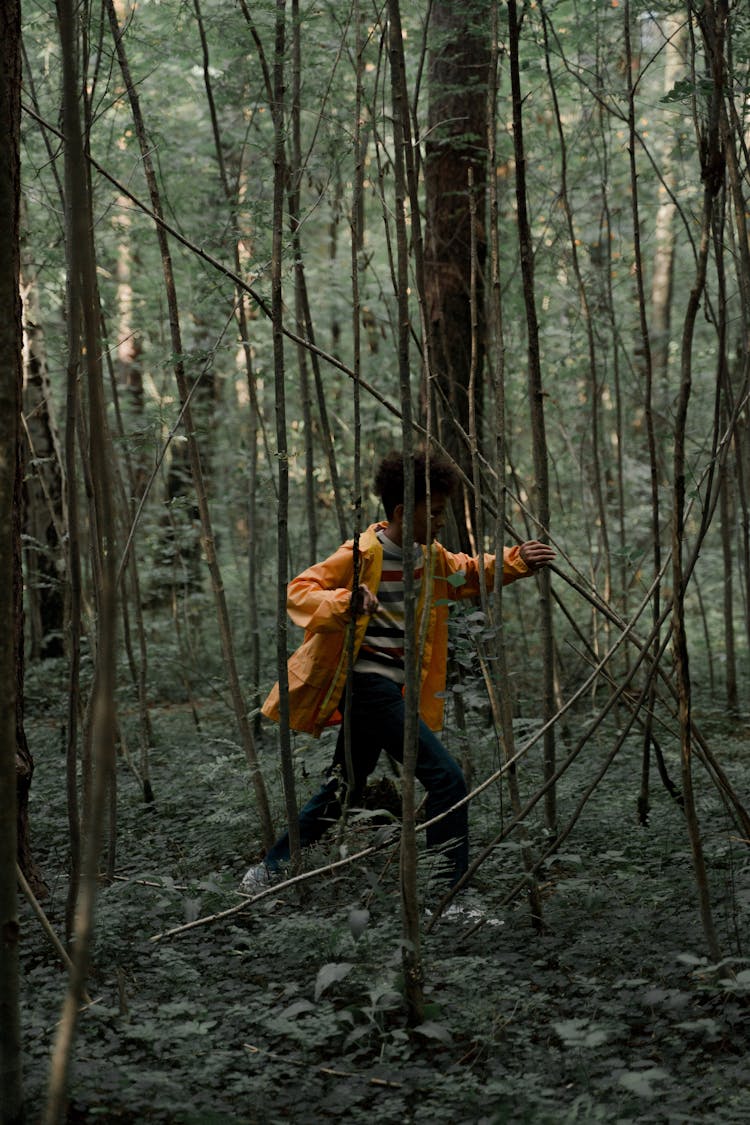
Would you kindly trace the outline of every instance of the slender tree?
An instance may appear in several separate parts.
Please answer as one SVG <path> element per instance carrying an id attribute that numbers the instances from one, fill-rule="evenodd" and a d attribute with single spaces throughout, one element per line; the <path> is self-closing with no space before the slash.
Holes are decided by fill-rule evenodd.
<path id="1" fill-rule="evenodd" d="M 285 83 L 286 9 L 285 0 L 276 0 L 275 42 L 273 74 L 274 172 L 273 207 L 272 280 L 272 317 L 277 456 L 278 460 L 277 594 L 276 617 L 277 664 L 280 704 L 280 749 L 292 868 L 298 868 L 300 857 L 299 827 L 289 721 L 289 700 L 286 591 L 288 582 L 289 454 L 287 442 L 285 367 L 283 323 L 284 314 L 283 295 L 283 211 L 287 177 L 287 166 L 285 148 Z"/>
<path id="2" fill-rule="evenodd" d="M 550 498 L 544 401 L 545 395 L 542 376 L 536 296 L 534 281 L 534 256 L 528 212 L 526 166 L 523 126 L 523 101 L 520 56 L 520 27 L 516 1 L 508 0 L 509 53 L 516 183 L 519 249 L 527 333 L 528 385 L 535 487 L 536 515 L 542 539 L 550 533 Z M 542 713 L 547 729 L 544 740 L 544 777 L 548 782 L 555 772 L 555 729 L 548 723 L 555 711 L 553 630 L 550 571 L 545 568 L 538 577 L 540 612 L 540 630 L 544 653 Z M 556 825 L 556 795 L 554 786 L 549 786 L 545 799 L 545 813 L 548 828 L 554 832 Z"/>
<path id="3" fill-rule="evenodd" d="M 688 832 L 692 853 L 702 922 L 711 957 L 717 962 L 720 958 L 720 949 L 712 915 L 706 868 L 694 794 L 692 759 L 694 741 L 688 639 L 685 609 L 686 577 L 683 562 L 687 477 L 686 454 L 686 428 L 692 388 L 693 346 L 696 316 L 706 283 L 706 273 L 711 240 L 712 216 L 717 196 L 724 186 L 725 160 L 720 141 L 720 117 L 724 86 L 724 50 L 727 7 L 723 0 L 716 4 L 709 0 L 697 14 L 703 35 L 711 86 L 703 138 L 702 175 L 704 185 L 700 248 L 696 272 L 684 318 L 681 345 L 681 379 L 675 430 L 672 547 L 672 566 L 674 601 L 672 619 L 681 739 L 682 783 Z"/>
<path id="4" fill-rule="evenodd" d="M 27 582 L 26 614 L 29 622 L 28 658 L 32 660 L 61 656 L 63 652 L 64 610 L 63 558 L 62 455 L 54 410 L 53 392 L 48 369 L 44 329 L 44 314 L 40 304 L 38 280 L 26 239 L 21 240 L 21 291 L 23 306 L 24 427 L 27 447 L 26 493 L 24 506 Z M 24 199 L 20 203 L 24 214 Z"/>
<path id="5" fill-rule="evenodd" d="M 202 532 L 202 541 L 214 593 L 222 651 L 236 719 L 253 784 L 264 846 L 271 846 L 274 835 L 267 795 L 240 681 L 226 596 L 214 535 L 199 447 L 190 406 L 190 395 L 184 363 L 178 299 L 170 250 L 163 223 L 158 220 L 156 227 L 168 304 L 172 344 L 175 358 L 174 373 L 182 405 L 192 479 Z M 120 66 L 130 102 L 154 214 L 161 220 L 163 215 L 162 203 L 137 90 L 131 77 L 123 39 L 113 0 L 107 0 L 107 12 Z"/>
<path id="6" fill-rule="evenodd" d="M 505 353 L 498 216 L 498 196 L 495 176 L 489 180 L 489 294 L 490 354 L 493 358 L 490 377 L 494 403 L 494 447 L 491 459 L 498 485 L 496 511 L 492 535 L 496 557 L 502 558 L 506 536 L 507 492 L 505 485 L 506 448 Z M 507 767 L 507 785 L 514 817 L 518 818 L 522 804 L 515 763 L 515 738 L 513 726 L 513 704 L 510 673 L 503 616 L 502 569 L 498 568 L 491 599 L 484 590 L 483 602 L 488 607 L 492 629 L 488 661 L 484 662 L 485 675 L 493 718 L 501 741 L 503 757 Z M 488 150 L 491 169 L 496 165 L 495 115 L 498 90 L 499 62 L 497 42 L 498 18 L 496 6 L 492 15 L 492 52 L 488 88 Z M 529 899 L 532 923 L 537 930 L 542 927 L 542 904 L 537 881 L 533 876 L 534 864 L 525 827 L 520 825 L 522 860 L 529 879 Z M 478 453 L 478 427 L 475 419 L 471 426 L 474 491 L 479 505 L 483 494 Z M 474 254 L 474 273 L 479 274 L 479 258 Z M 480 327 L 475 314 L 473 331 L 478 334 Z"/>
<path id="7" fill-rule="evenodd" d="M 93 219 L 79 95 L 77 16 L 72 0 L 60 0 L 58 11 L 63 70 L 62 89 L 66 184 L 66 244 L 71 308 L 80 309 L 80 319 L 72 318 L 73 327 L 81 326 L 81 339 L 75 341 L 84 359 L 89 418 L 89 445 L 84 451 L 92 482 L 92 537 L 99 562 L 94 676 L 90 705 L 93 785 L 87 812 L 80 888 L 76 905 L 73 964 L 52 1053 L 45 1122 L 54 1125 L 60 1120 L 65 1103 L 68 1073 L 80 1006 L 85 990 L 90 957 L 100 857 L 108 798 L 114 785 L 116 646 L 116 549 L 113 492 L 101 359 L 100 316 L 93 235 Z"/>
<path id="8" fill-rule="evenodd" d="M 19 998 L 19 924 L 17 902 L 17 820 L 16 779 L 18 737 L 22 703 L 21 650 L 20 497 L 21 493 L 20 438 L 22 363 L 19 218 L 20 198 L 21 11 L 19 2 L 10 2 L 0 8 L 0 135 L 5 139 L 0 149 L 0 292 L 5 313 L 0 322 L 0 529 L 0 615 L 6 625 L 0 645 L 0 809 L 0 1039 L 0 1120 L 3 1125 L 20 1125 L 25 1120 L 21 1060 L 21 1032 Z"/>
<path id="9" fill-rule="evenodd" d="M 469 431 L 469 387 L 473 368 L 478 385 L 483 373 L 485 338 L 484 268 L 487 250 L 485 211 L 487 167 L 487 95 L 491 43 L 487 31 L 492 4 L 489 0 L 473 0 L 459 5 L 447 0 L 433 0 L 429 7 L 428 124 L 425 139 L 425 299 L 433 352 L 432 360 L 442 408 L 437 412 L 438 432 L 450 453 L 471 480 L 471 452 L 459 435 Z M 457 499 L 457 527 L 465 527 L 465 504 Z M 469 175 L 473 181 L 474 211 L 469 204 Z M 479 267 L 472 275 L 472 238 Z M 471 285 L 477 332 L 472 332 Z M 474 396 L 480 422 L 482 395 Z M 464 546 L 469 546 L 465 530 L 460 536 Z"/>
<path id="10" fill-rule="evenodd" d="M 404 599 L 405 609 L 404 662 L 406 672 L 402 803 L 401 886 L 404 939 L 402 955 L 409 1022 L 416 1025 L 422 1022 L 424 1009 L 423 978 L 417 892 L 417 864 L 415 778 L 418 730 L 419 686 L 417 675 L 417 639 L 415 633 L 414 542 L 407 529 L 414 528 L 414 457 L 411 388 L 409 356 L 408 257 L 406 222 L 407 179 L 405 150 L 410 144 L 410 134 L 399 0 L 390 0 L 388 8 L 389 40 L 394 134 L 395 216 L 397 245 L 398 357 L 404 474 L 404 522 L 407 530 L 403 544 Z"/>

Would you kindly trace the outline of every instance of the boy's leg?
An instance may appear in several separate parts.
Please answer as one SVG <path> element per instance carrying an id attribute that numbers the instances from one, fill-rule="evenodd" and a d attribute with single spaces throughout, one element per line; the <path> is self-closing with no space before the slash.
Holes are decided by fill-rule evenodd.
<path id="1" fill-rule="evenodd" d="M 300 843 L 303 847 L 316 843 L 339 817 L 341 812 L 341 806 L 339 798 L 339 780 L 335 776 L 327 780 L 299 812 Z M 269 871 L 276 871 L 281 863 L 289 862 L 290 854 L 289 833 L 286 829 L 265 856 L 264 862 Z"/>
<path id="2" fill-rule="evenodd" d="M 337 742 L 330 774 L 319 790 L 300 810 L 299 818 L 300 845 L 304 847 L 314 844 L 339 820 L 346 795 L 345 737 L 342 725 Z M 355 802 L 361 797 L 367 778 L 374 768 L 381 749 L 377 736 L 373 738 L 371 730 L 359 729 L 354 714 L 352 720 L 352 763 L 354 771 L 354 785 L 352 797 Z M 264 862 L 269 871 L 276 871 L 281 863 L 288 862 L 290 854 L 289 835 L 287 829 L 264 857 Z"/>
<path id="3" fill-rule="evenodd" d="M 428 820 L 447 810 L 466 796 L 467 790 L 463 773 L 460 767 L 433 732 L 420 719 L 419 728 L 419 741 L 415 775 L 427 791 L 426 814 Z M 466 871 L 468 866 L 468 806 L 464 804 L 461 808 L 447 815 L 440 821 L 427 829 L 426 837 L 427 847 L 442 851 L 448 864 L 447 878 L 450 885 L 456 883 Z"/>
<path id="4" fill-rule="evenodd" d="M 358 751 L 373 739 L 395 759 L 402 762 L 405 707 L 400 685 L 381 676 L 355 674 L 354 685 L 352 734 L 356 734 Z M 466 795 L 466 785 L 461 769 L 433 732 L 420 719 L 418 735 L 419 739 L 415 775 L 427 792 L 426 814 L 429 820 L 448 809 Z M 443 851 L 448 863 L 447 878 L 452 885 L 464 874 L 468 865 L 468 811 L 465 805 L 427 830 L 427 846 Z"/>

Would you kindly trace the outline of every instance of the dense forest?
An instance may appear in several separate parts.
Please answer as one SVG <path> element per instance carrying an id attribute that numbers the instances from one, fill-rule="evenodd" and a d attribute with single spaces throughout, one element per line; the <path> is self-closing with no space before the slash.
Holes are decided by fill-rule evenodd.
<path id="1" fill-rule="evenodd" d="M 381 1122 L 750 1122 L 750 854 L 750 769 L 747 758 L 750 655 L 750 16 L 745 0 L 382 0 L 183 0 L 9 0 L 0 6 L 0 276 L 6 311 L 0 330 L 0 548 L 2 617 L 0 806 L 0 1103 L 2 1124 L 107 1121 L 180 1123 Z M 403 770 L 383 759 L 365 797 L 319 845 L 297 851 L 283 879 L 249 896 L 239 882 L 314 787 L 330 759 L 335 732 L 316 739 L 292 731 L 284 698 L 287 659 L 302 637 L 285 612 L 288 581 L 383 516 L 372 485 L 377 464 L 392 449 L 450 459 L 460 480 L 441 539 L 449 550 L 481 555 L 532 539 L 553 545 L 556 561 L 527 581 L 451 606 L 444 738 L 469 784 L 470 916 L 423 909 L 430 871 L 422 796 L 406 746 Z M 276 680 L 283 686 L 280 724 L 266 722 L 259 709 Z"/>

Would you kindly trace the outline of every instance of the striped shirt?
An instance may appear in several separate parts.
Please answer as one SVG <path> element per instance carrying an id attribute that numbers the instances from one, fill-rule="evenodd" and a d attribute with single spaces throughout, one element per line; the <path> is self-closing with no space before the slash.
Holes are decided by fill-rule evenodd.
<path id="1" fill-rule="evenodd" d="M 376 533 L 383 547 L 383 558 L 381 578 L 377 593 L 379 608 L 370 618 L 365 635 L 353 671 L 379 674 L 400 683 L 405 681 L 404 661 L 405 600 L 404 595 L 403 556 L 402 548 L 393 543 L 381 528 Z M 419 545 L 415 543 L 415 559 L 414 582 L 415 598 L 418 603 L 424 569 L 423 551 Z"/>

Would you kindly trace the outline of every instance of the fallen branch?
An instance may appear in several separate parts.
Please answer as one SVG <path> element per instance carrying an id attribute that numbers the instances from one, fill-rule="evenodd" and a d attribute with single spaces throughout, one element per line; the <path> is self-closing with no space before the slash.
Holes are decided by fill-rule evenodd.
<path id="1" fill-rule="evenodd" d="M 367 1081 L 369 1085 L 374 1086 L 395 1089 L 402 1089 L 404 1084 L 372 1076 L 370 1077 L 354 1072 L 341 1071 L 330 1067 L 321 1066 L 317 1068 L 317 1072 L 322 1075 L 350 1079 L 358 1078 Z M 252 1054 L 259 1055 L 282 1062 L 286 1064 L 292 1063 L 297 1066 L 307 1068 L 307 1063 L 249 1044 L 243 1044 L 244 1048 Z"/>

